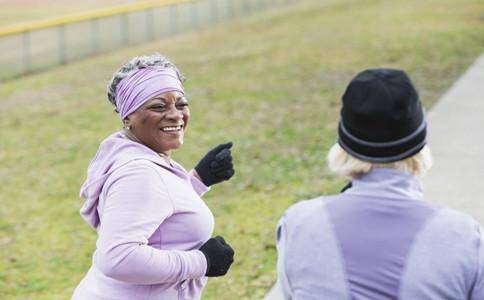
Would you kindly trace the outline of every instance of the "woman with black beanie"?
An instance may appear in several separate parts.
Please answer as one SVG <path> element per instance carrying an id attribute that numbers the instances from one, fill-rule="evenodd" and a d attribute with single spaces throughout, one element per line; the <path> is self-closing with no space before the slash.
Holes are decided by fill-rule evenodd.
<path id="1" fill-rule="evenodd" d="M 432 161 L 429 149 L 426 145 L 426 122 L 418 94 L 410 79 L 403 71 L 391 69 L 370 69 L 359 73 L 350 83 L 343 96 L 340 122 L 338 128 L 338 142 L 329 150 L 328 163 L 331 170 L 351 180 L 351 186 L 340 194 L 299 202 L 288 209 L 280 221 L 277 230 L 278 268 L 279 282 L 286 299 L 414 299 L 425 300 L 448 299 L 484 299 L 484 233 L 482 228 L 472 217 L 424 200 L 420 177 L 430 168 Z"/>

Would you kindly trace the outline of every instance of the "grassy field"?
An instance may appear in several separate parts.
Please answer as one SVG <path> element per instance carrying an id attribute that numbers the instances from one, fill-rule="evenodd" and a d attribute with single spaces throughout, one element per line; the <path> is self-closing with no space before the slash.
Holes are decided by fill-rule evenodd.
<path id="1" fill-rule="evenodd" d="M 402 0 L 388 1 L 366 0 L 306 0 L 287 8 L 222 25 L 202 32 L 184 35 L 94 58 L 2 84 L 0 89 L 0 294 L 2 299 L 67 299 L 89 266 L 97 235 L 81 219 L 78 213 L 81 203 L 77 195 L 89 162 L 103 138 L 121 127 L 120 121 L 105 98 L 105 84 L 119 64 L 133 56 L 158 51 L 172 58 L 188 78 L 186 86 L 191 105 L 192 117 L 185 144 L 174 157 L 189 169 L 213 144 L 233 140 L 237 174 L 230 182 L 214 187 L 205 199 L 216 217 L 216 233 L 224 236 L 236 249 L 236 261 L 228 276 L 210 280 L 203 299 L 261 299 L 276 278 L 274 228 L 283 211 L 292 203 L 319 195 L 337 192 L 345 182 L 330 174 L 325 166 L 326 151 L 334 141 L 339 108 L 339 99 L 348 81 L 362 68 L 382 66 L 404 68 L 419 87 L 424 104 L 429 108 L 435 101 L 484 49 L 484 3 L 480 0 Z"/>

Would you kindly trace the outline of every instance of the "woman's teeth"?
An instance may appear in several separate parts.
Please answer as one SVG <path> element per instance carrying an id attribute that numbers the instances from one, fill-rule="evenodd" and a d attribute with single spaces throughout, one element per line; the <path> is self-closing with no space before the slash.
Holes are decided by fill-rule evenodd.
<path id="1" fill-rule="evenodd" d="M 177 131 L 181 130 L 183 126 L 181 125 L 178 126 L 166 127 L 161 128 L 162 131 L 165 132 L 170 132 Z"/>

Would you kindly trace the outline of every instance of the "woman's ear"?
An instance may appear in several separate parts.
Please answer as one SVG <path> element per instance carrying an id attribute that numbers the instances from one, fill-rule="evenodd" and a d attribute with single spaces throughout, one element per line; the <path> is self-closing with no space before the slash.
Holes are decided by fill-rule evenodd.
<path id="1" fill-rule="evenodd" d="M 129 130 L 131 129 L 130 120 L 129 116 L 128 116 L 123 120 L 124 128 Z"/>

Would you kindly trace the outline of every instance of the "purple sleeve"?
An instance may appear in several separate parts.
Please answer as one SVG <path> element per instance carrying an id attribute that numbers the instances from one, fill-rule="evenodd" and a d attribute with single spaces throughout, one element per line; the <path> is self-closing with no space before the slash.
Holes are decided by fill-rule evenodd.
<path id="1" fill-rule="evenodd" d="M 98 235 L 97 248 L 94 260 L 95 265 L 107 276 L 122 281 L 138 284 L 151 284 L 173 282 L 203 277 L 207 267 L 203 253 L 197 250 L 188 251 L 174 250 L 162 250 L 148 246 L 148 239 L 165 219 L 173 214 L 174 208 L 165 185 L 157 171 L 148 163 L 139 162 L 127 166 L 111 176 L 106 189 L 105 198 Z"/>
<path id="2" fill-rule="evenodd" d="M 484 299 L 484 229 L 481 227 L 479 228 L 480 236 L 478 247 L 478 261 L 477 268 L 476 279 L 472 293 L 470 299 L 475 300 Z"/>
<path id="3" fill-rule="evenodd" d="M 206 192 L 210 190 L 210 188 L 204 185 L 193 173 L 195 171 L 191 170 L 188 174 L 190 179 L 191 184 L 195 191 L 200 197 L 204 195 Z"/>

